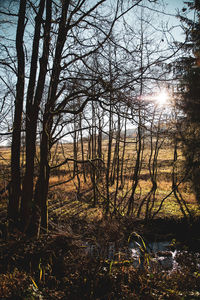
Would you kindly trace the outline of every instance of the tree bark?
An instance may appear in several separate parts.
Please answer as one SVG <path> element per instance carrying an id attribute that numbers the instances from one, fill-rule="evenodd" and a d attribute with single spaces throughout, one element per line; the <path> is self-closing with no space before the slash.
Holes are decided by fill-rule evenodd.
<path id="1" fill-rule="evenodd" d="M 8 216 L 9 218 L 11 227 L 17 222 L 19 213 L 19 205 L 21 193 L 20 163 L 21 132 L 22 114 L 23 106 L 24 92 L 25 74 L 24 76 L 25 68 L 24 52 L 23 45 L 23 41 L 25 25 L 26 0 L 20 0 L 19 13 L 16 37 L 16 41 L 17 61 L 18 65 L 17 76 L 16 95 L 15 104 L 15 111 L 14 118 L 12 139 L 11 152 L 11 182 L 9 192 Z"/>
<path id="2" fill-rule="evenodd" d="M 66 24 L 67 13 L 70 1 L 68 0 L 64 0 L 62 4 L 62 8 L 61 17 L 59 23 L 59 27 L 53 66 L 47 99 L 43 119 L 43 124 L 42 137 L 40 147 L 40 165 L 39 176 L 36 185 L 34 200 L 35 204 L 33 209 L 36 211 L 35 215 L 41 214 L 41 228 L 46 232 L 48 231 L 48 199 L 47 201 L 49 184 L 50 169 L 49 164 L 50 154 L 51 136 L 51 132 L 53 124 L 53 114 L 50 112 L 54 110 L 56 99 L 56 95 L 59 82 L 59 78 L 61 70 L 60 64 L 62 55 L 63 48 L 66 40 L 67 29 Z M 40 228 L 36 228 L 37 233 Z M 40 226 L 40 222 L 37 222 L 39 227 Z"/>
<path id="3" fill-rule="evenodd" d="M 41 0 L 38 13 L 35 19 L 36 20 L 34 37 L 32 49 L 32 59 L 31 64 L 29 84 L 28 88 L 26 106 L 26 168 L 25 175 L 23 183 L 22 198 L 21 207 L 21 220 L 24 228 L 26 226 L 30 219 L 31 212 L 33 207 L 33 194 L 34 172 L 34 164 L 36 149 L 37 127 L 37 123 L 40 104 L 44 90 L 46 74 L 47 74 L 47 68 L 49 53 L 50 34 L 51 20 L 51 0 L 47 0 L 46 7 L 46 19 L 44 28 L 44 32 L 43 51 L 42 56 L 40 60 L 40 69 L 38 81 L 36 87 L 36 77 L 39 49 L 40 35 L 43 18 L 45 0 Z M 35 98 L 34 95 L 34 90 L 35 92 Z"/>

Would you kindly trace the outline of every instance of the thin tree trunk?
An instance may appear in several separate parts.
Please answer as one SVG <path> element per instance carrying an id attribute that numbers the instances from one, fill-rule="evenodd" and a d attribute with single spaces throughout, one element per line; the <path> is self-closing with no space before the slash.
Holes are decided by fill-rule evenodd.
<path id="1" fill-rule="evenodd" d="M 77 129 L 76 122 L 76 118 L 74 118 L 74 127 L 73 142 L 73 156 L 74 160 L 73 171 L 73 177 L 75 177 L 77 173 L 78 166 L 77 165 L 77 158 L 78 152 L 77 154 L 78 150 L 77 139 L 77 134 L 76 127 Z"/>
<path id="2" fill-rule="evenodd" d="M 95 159 L 96 157 L 96 120 L 95 105 L 93 100 L 92 103 L 92 159 Z M 93 187 L 93 207 L 95 207 L 97 203 L 97 198 L 96 181 L 96 169 L 93 165 L 91 168 L 91 180 Z"/>
<path id="3" fill-rule="evenodd" d="M 119 114 L 118 117 L 118 131 L 116 143 L 116 166 L 115 168 L 116 172 L 114 172 L 114 180 L 116 176 L 116 186 L 114 200 L 114 214 L 116 214 L 117 204 L 117 199 L 119 187 L 119 181 L 120 173 L 119 175 L 120 167 L 120 161 L 119 154 L 120 138 L 120 131 L 121 133 L 120 122 L 121 120 Z"/>
<path id="4" fill-rule="evenodd" d="M 102 132 L 101 121 L 99 117 L 99 126 L 98 141 L 98 146 L 97 148 L 98 158 L 102 158 Z"/>
<path id="5" fill-rule="evenodd" d="M 174 138 L 174 157 L 173 162 L 172 179 L 172 190 L 174 191 L 174 195 L 180 207 L 180 209 L 184 217 L 187 218 L 187 214 L 185 213 L 187 212 L 191 221 L 192 218 L 192 215 L 186 203 L 181 194 L 177 185 L 177 175 L 175 169 L 176 169 L 177 155 L 177 151 L 178 145 L 177 140 L 178 139 Z M 186 210 L 186 212 L 184 211 Z M 185 207 L 185 210 L 184 209 Z"/>
<path id="6" fill-rule="evenodd" d="M 121 181 L 120 185 L 120 189 L 123 189 L 125 180 L 124 175 L 124 162 L 125 154 L 126 146 L 126 142 L 127 126 L 127 119 L 125 119 L 124 130 L 124 136 L 123 147 L 121 159 L 121 165 L 120 180 Z"/>
<path id="7" fill-rule="evenodd" d="M 85 158 L 84 151 L 84 144 L 83 139 L 82 124 L 82 114 L 80 114 L 79 117 L 79 122 L 80 136 L 81 150 L 81 154 L 82 160 L 83 162 Z M 83 170 L 83 174 L 85 184 L 87 182 L 85 168 L 85 164 L 83 164 L 82 168 Z"/>
<path id="8" fill-rule="evenodd" d="M 138 145 L 136 161 L 133 176 L 132 178 L 133 182 L 131 196 L 130 196 L 128 201 L 129 201 L 127 213 L 127 215 L 130 215 L 133 211 L 134 201 L 136 188 L 137 188 L 139 180 L 140 164 L 142 145 L 142 141 L 141 126 L 140 124 L 141 120 L 139 121 L 138 132 L 138 137 L 137 135 L 138 141 Z"/>
<path id="9" fill-rule="evenodd" d="M 48 231 L 48 204 L 47 200 L 49 184 L 49 180 L 50 172 L 49 163 L 50 147 L 49 149 L 50 141 L 50 133 L 52 125 L 52 124 L 51 120 L 48 120 L 48 117 L 44 117 L 42 137 L 41 141 L 40 150 L 40 165 L 39 176 L 36 185 L 34 199 L 34 204 L 33 221 L 31 225 L 35 228 L 34 235 L 39 232 L 40 228 L 40 220 L 39 216 L 41 216 L 41 227 L 45 232 Z"/>
<path id="10" fill-rule="evenodd" d="M 20 163 L 21 134 L 22 112 L 23 108 L 24 90 L 25 77 L 24 74 L 25 66 L 24 55 L 23 42 L 25 23 L 26 4 L 26 0 L 21 0 L 20 2 L 18 23 L 17 28 L 16 41 L 17 59 L 18 65 L 17 78 L 16 93 L 15 106 L 15 110 L 13 128 L 12 142 L 11 149 L 11 182 L 9 190 L 9 194 L 8 215 L 10 222 L 10 227 L 15 224 L 18 219 L 19 211 L 19 205 L 21 193 Z"/>
<path id="11" fill-rule="evenodd" d="M 110 193 L 109 189 L 110 185 L 110 169 L 111 161 L 112 143 L 113 139 L 112 118 L 112 110 L 111 99 L 111 95 L 110 97 L 110 107 L 109 124 L 109 132 L 108 149 L 107 160 L 106 177 L 106 195 L 107 199 L 106 206 L 106 215 L 108 214 L 110 205 Z"/>

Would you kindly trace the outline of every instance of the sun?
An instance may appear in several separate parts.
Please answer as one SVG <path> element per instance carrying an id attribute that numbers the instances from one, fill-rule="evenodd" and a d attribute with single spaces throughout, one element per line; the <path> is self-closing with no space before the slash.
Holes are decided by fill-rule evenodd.
<path id="1" fill-rule="evenodd" d="M 155 99 L 158 105 L 163 106 L 165 106 L 167 103 L 169 99 L 169 95 L 165 89 L 161 90 L 156 96 L 156 99 Z"/>

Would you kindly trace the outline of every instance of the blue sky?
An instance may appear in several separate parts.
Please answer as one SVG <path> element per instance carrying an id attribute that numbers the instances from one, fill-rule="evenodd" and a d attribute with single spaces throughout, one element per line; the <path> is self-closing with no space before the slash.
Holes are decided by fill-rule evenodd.
<path id="1" fill-rule="evenodd" d="M 166 0 L 164 1 L 166 4 L 166 12 L 171 14 L 176 15 L 179 11 L 181 14 L 183 7 L 187 7 L 188 6 L 183 3 L 187 0 Z M 174 31 L 175 37 L 180 41 L 184 39 L 184 35 L 180 27 L 179 28 L 177 27 Z M 180 21 L 175 17 L 169 17 L 169 23 L 172 25 L 180 25 Z"/>
<path id="2" fill-rule="evenodd" d="M 166 2 L 170 8 L 175 9 L 179 8 L 180 10 L 184 5 L 184 0 L 166 0 Z"/>

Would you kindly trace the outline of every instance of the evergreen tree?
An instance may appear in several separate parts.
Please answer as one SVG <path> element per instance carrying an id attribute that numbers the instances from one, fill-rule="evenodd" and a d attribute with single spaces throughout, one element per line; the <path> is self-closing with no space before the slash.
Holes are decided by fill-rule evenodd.
<path id="1" fill-rule="evenodd" d="M 178 63 L 176 68 L 179 79 L 181 92 L 176 99 L 177 106 L 183 112 L 180 124 L 181 142 L 182 140 L 184 154 L 186 159 L 186 167 L 191 170 L 191 181 L 198 203 L 200 203 L 200 0 L 193 0 L 185 2 L 189 11 L 193 16 L 192 20 L 183 15 L 179 17 L 182 23 L 186 36 L 186 40 L 183 46 L 184 55 Z M 187 9 L 185 7 L 183 11 L 184 13 Z"/>

